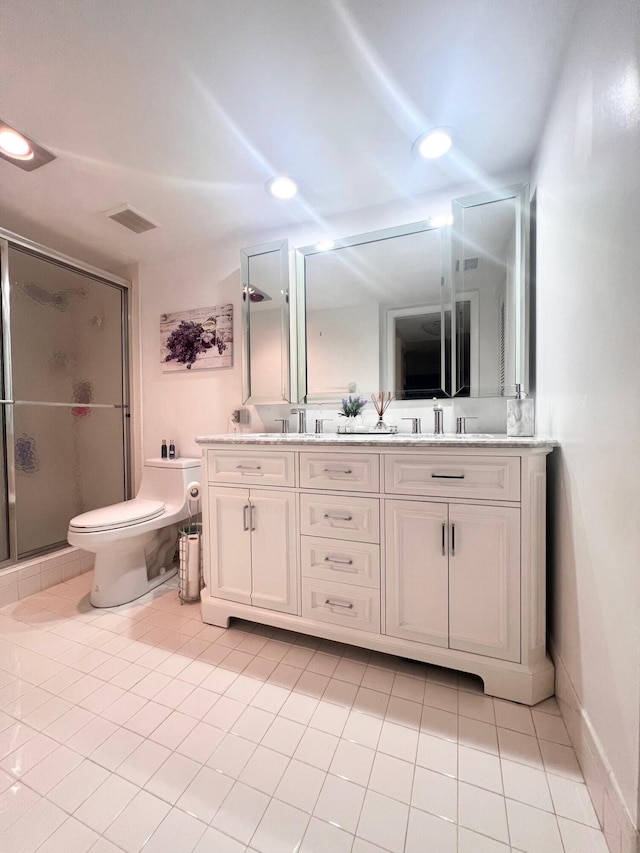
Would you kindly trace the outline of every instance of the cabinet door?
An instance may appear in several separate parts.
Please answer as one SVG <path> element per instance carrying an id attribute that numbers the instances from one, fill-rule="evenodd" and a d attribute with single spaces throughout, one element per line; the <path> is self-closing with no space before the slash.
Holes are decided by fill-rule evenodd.
<path id="1" fill-rule="evenodd" d="M 450 648 L 477 653 L 510 661 L 520 661 L 520 510 L 513 508 L 473 505 L 449 504 L 450 539 L 449 544 L 449 618 Z"/>
<path id="2" fill-rule="evenodd" d="M 448 643 L 448 574 L 446 548 L 447 504 L 397 500 L 387 500 L 385 504 L 386 520 L 386 631 L 388 635 L 446 647 Z"/>
<path id="3" fill-rule="evenodd" d="M 211 584 L 210 593 L 214 596 L 247 604 L 251 604 L 251 552 L 249 524 L 249 493 L 247 489 L 229 488 L 217 488 L 209 486 L 208 494 L 211 570 Z"/>
<path id="4" fill-rule="evenodd" d="M 250 499 L 252 508 L 251 517 L 251 538 L 252 572 L 251 605 L 289 613 L 297 613 L 297 574 L 295 508 L 295 495 L 284 492 L 251 490 Z"/>

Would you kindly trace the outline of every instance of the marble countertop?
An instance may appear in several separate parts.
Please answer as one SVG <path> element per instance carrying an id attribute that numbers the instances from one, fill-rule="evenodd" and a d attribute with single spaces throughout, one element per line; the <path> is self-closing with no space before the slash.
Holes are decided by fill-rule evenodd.
<path id="1" fill-rule="evenodd" d="M 498 434 L 468 434 L 464 435 L 448 434 L 437 436 L 432 434 L 390 433 L 381 434 L 359 433 L 347 434 L 325 433 L 321 434 L 277 433 L 239 433 L 219 434 L 197 436 L 195 440 L 199 445 L 220 444 L 242 445 L 253 444 L 262 446 L 277 445 L 336 446 L 370 446 L 403 448 L 408 447 L 430 447 L 527 448 L 551 448 L 559 444 L 555 440 L 543 437 L 515 437 Z"/>

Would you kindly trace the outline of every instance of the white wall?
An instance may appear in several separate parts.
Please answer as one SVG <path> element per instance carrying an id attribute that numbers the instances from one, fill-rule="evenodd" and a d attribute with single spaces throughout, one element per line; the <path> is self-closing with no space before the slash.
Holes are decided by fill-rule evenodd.
<path id="1" fill-rule="evenodd" d="M 640 347 L 640 6 L 636 0 L 592 1 L 580 5 L 566 62 L 539 151 L 536 170 L 538 223 L 537 274 L 537 420 L 540 430 L 558 438 L 562 447 L 552 455 L 551 581 L 553 642 L 582 706 L 580 710 L 600 745 L 630 814 L 637 827 L 640 702 L 639 588 L 640 582 Z"/>

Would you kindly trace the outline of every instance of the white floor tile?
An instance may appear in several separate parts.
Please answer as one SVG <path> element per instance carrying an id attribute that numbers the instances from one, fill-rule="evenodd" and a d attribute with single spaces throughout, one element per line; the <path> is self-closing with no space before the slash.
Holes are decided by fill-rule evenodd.
<path id="1" fill-rule="evenodd" d="M 240 781 L 269 795 L 273 795 L 289 762 L 288 757 L 280 753 L 259 745 L 248 760 L 239 777 Z"/>
<path id="2" fill-rule="evenodd" d="M 407 804 L 411 802 L 415 766 L 412 762 L 404 761 L 389 755 L 380 752 L 376 755 L 368 785 L 370 789 Z"/>
<path id="3" fill-rule="evenodd" d="M 99 839 L 97 833 L 85 826 L 74 818 L 70 817 L 38 848 L 38 853 L 75 853 L 88 853 Z"/>
<path id="4" fill-rule="evenodd" d="M 315 816 L 350 833 L 354 833 L 358 824 L 366 789 L 349 781 L 329 774 L 325 781 L 314 810 Z"/>
<path id="5" fill-rule="evenodd" d="M 366 795 L 356 834 L 368 842 L 381 845 L 391 853 L 403 853 L 406 835 L 409 808 L 405 805 L 369 790 Z"/>
<path id="6" fill-rule="evenodd" d="M 138 787 L 127 781 L 115 775 L 111 775 L 90 795 L 74 813 L 75 817 L 100 834 L 102 834 L 118 815 L 128 804 L 138 792 Z"/>
<path id="7" fill-rule="evenodd" d="M 289 763 L 284 772 L 275 793 L 275 797 L 304 811 L 311 813 L 314 809 L 327 774 L 323 771 L 293 759 Z"/>
<path id="8" fill-rule="evenodd" d="M 559 817 L 558 822 L 565 853 L 610 853 L 603 835 L 600 831 L 591 827 L 575 822 L 563 817 Z"/>
<path id="9" fill-rule="evenodd" d="M 118 774 L 135 784 L 143 787 L 154 774 L 164 763 L 172 752 L 168 748 L 149 740 L 144 740 L 131 754 L 124 759 L 117 769 Z"/>
<path id="10" fill-rule="evenodd" d="M 294 755 L 295 758 L 323 770 L 328 770 L 333 758 L 338 742 L 338 738 L 330 734 L 311 729 L 307 729 L 302 738 Z"/>
<path id="11" fill-rule="evenodd" d="M 508 853 L 603 853 L 607 850 L 556 700 L 546 700 L 533 709 L 485 696 L 476 677 L 239 620 L 230 630 L 201 625 L 198 608 L 181 608 L 174 582 L 134 603 L 98 613 L 84 603 L 90 577 L 79 577 L 32 597 L 17 610 L 10 605 L 0 616 L 0 849 L 18 853 L 227 853 Z"/>
<path id="12" fill-rule="evenodd" d="M 165 802 L 145 791 L 140 791 L 122 811 L 105 832 L 105 836 L 128 853 L 138 853 L 142 848 L 169 812 L 170 806 Z"/>
<path id="13" fill-rule="evenodd" d="M 599 829 L 599 823 L 585 784 L 549 774 L 548 781 L 555 811 L 557 815 Z"/>
<path id="14" fill-rule="evenodd" d="M 312 817 L 309 823 L 298 853 L 351 853 L 354 838 L 351 834 L 339 828 Z"/>
<path id="15" fill-rule="evenodd" d="M 233 786 L 234 780 L 207 767 L 202 767 L 177 801 L 177 807 L 202 821 L 209 823 L 221 805 Z"/>
<path id="16" fill-rule="evenodd" d="M 48 792 L 47 797 L 65 811 L 71 814 L 108 778 L 109 772 L 104 768 L 90 760 L 85 759 Z"/>
<path id="17" fill-rule="evenodd" d="M 145 785 L 146 790 L 174 805 L 201 768 L 199 763 L 173 752 L 148 781 Z"/>
<path id="18" fill-rule="evenodd" d="M 459 805 L 459 811 L 458 818 L 460 825 L 504 843 L 509 843 L 509 837 L 504 798 L 492 792 L 460 782 L 458 787 Z"/>
<path id="19" fill-rule="evenodd" d="M 220 831 L 245 844 L 249 843 L 269 804 L 270 800 L 269 796 L 237 781 L 212 820 L 212 825 Z"/>
<path id="20" fill-rule="evenodd" d="M 500 760 L 497 756 L 461 745 L 459 749 L 458 760 L 458 778 L 462 781 L 494 792 L 503 795 L 503 784 Z"/>
<path id="21" fill-rule="evenodd" d="M 438 851 L 438 853 L 457 853 L 457 827 L 454 823 L 416 809 L 412 808 L 409 813 L 406 844 L 403 853 L 424 853 L 428 850 Z"/>
<path id="22" fill-rule="evenodd" d="M 411 805 L 436 816 L 453 821 L 457 820 L 458 808 L 458 782 L 452 778 L 421 767 L 416 766 L 411 801 Z"/>
<path id="23" fill-rule="evenodd" d="M 298 853 L 304 835 L 309 821 L 309 815 L 283 802 L 273 799 L 269 804 L 251 840 L 251 848 L 259 853 Z"/>
<path id="24" fill-rule="evenodd" d="M 564 853 L 556 816 L 552 814 L 512 800 L 506 801 L 511 844 L 524 853 Z"/>
<path id="25" fill-rule="evenodd" d="M 144 847 L 144 853 L 191 853 L 203 836 L 207 828 L 206 824 L 192 816 L 174 807 L 161 822 Z"/>
<path id="26" fill-rule="evenodd" d="M 193 853 L 246 853 L 247 849 L 245 845 L 233 839 L 227 835 L 214 828 L 210 827 L 205 832 L 199 842 L 194 849 Z M 178 853 L 174 847 L 174 850 L 167 851 L 167 853 Z"/>
<path id="27" fill-rule="evenodd" d="M 457 778 L 458 750 L 457 743 L 429 734 L 421 732 L 419 736 L 416 763 L 421 766 Z"/>
<path id="28" fill-rule="evenodd" d="M 505 796 L 537 808 L 548 811 L 553 811 L 553 807 L 546 774 L 541 770 L 504 759 L 501 762 Z"/>
<path id="29" fill-rule="evenodd" d="M 237 779 L 256 748 L 256 744 L 254 742 L 233 734 L 227 734 L 206 762 L 207 766 L 232 778 Z"/>

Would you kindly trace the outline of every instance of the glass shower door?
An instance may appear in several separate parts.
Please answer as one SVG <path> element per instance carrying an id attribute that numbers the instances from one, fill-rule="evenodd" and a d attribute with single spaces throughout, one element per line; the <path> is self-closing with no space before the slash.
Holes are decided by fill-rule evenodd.
<path id="1" fill-rule="evenodd" d="M 12 244 L 8 251 L 8 271 L 10 295 L 10 376 L 12 405 L 2 406 L 14 439 L 16 557 L 26 557 L 66 543 L 67 524 L 74 515 L 127 498 L 126 350 L 125 345 L 126 289 Z"/>

